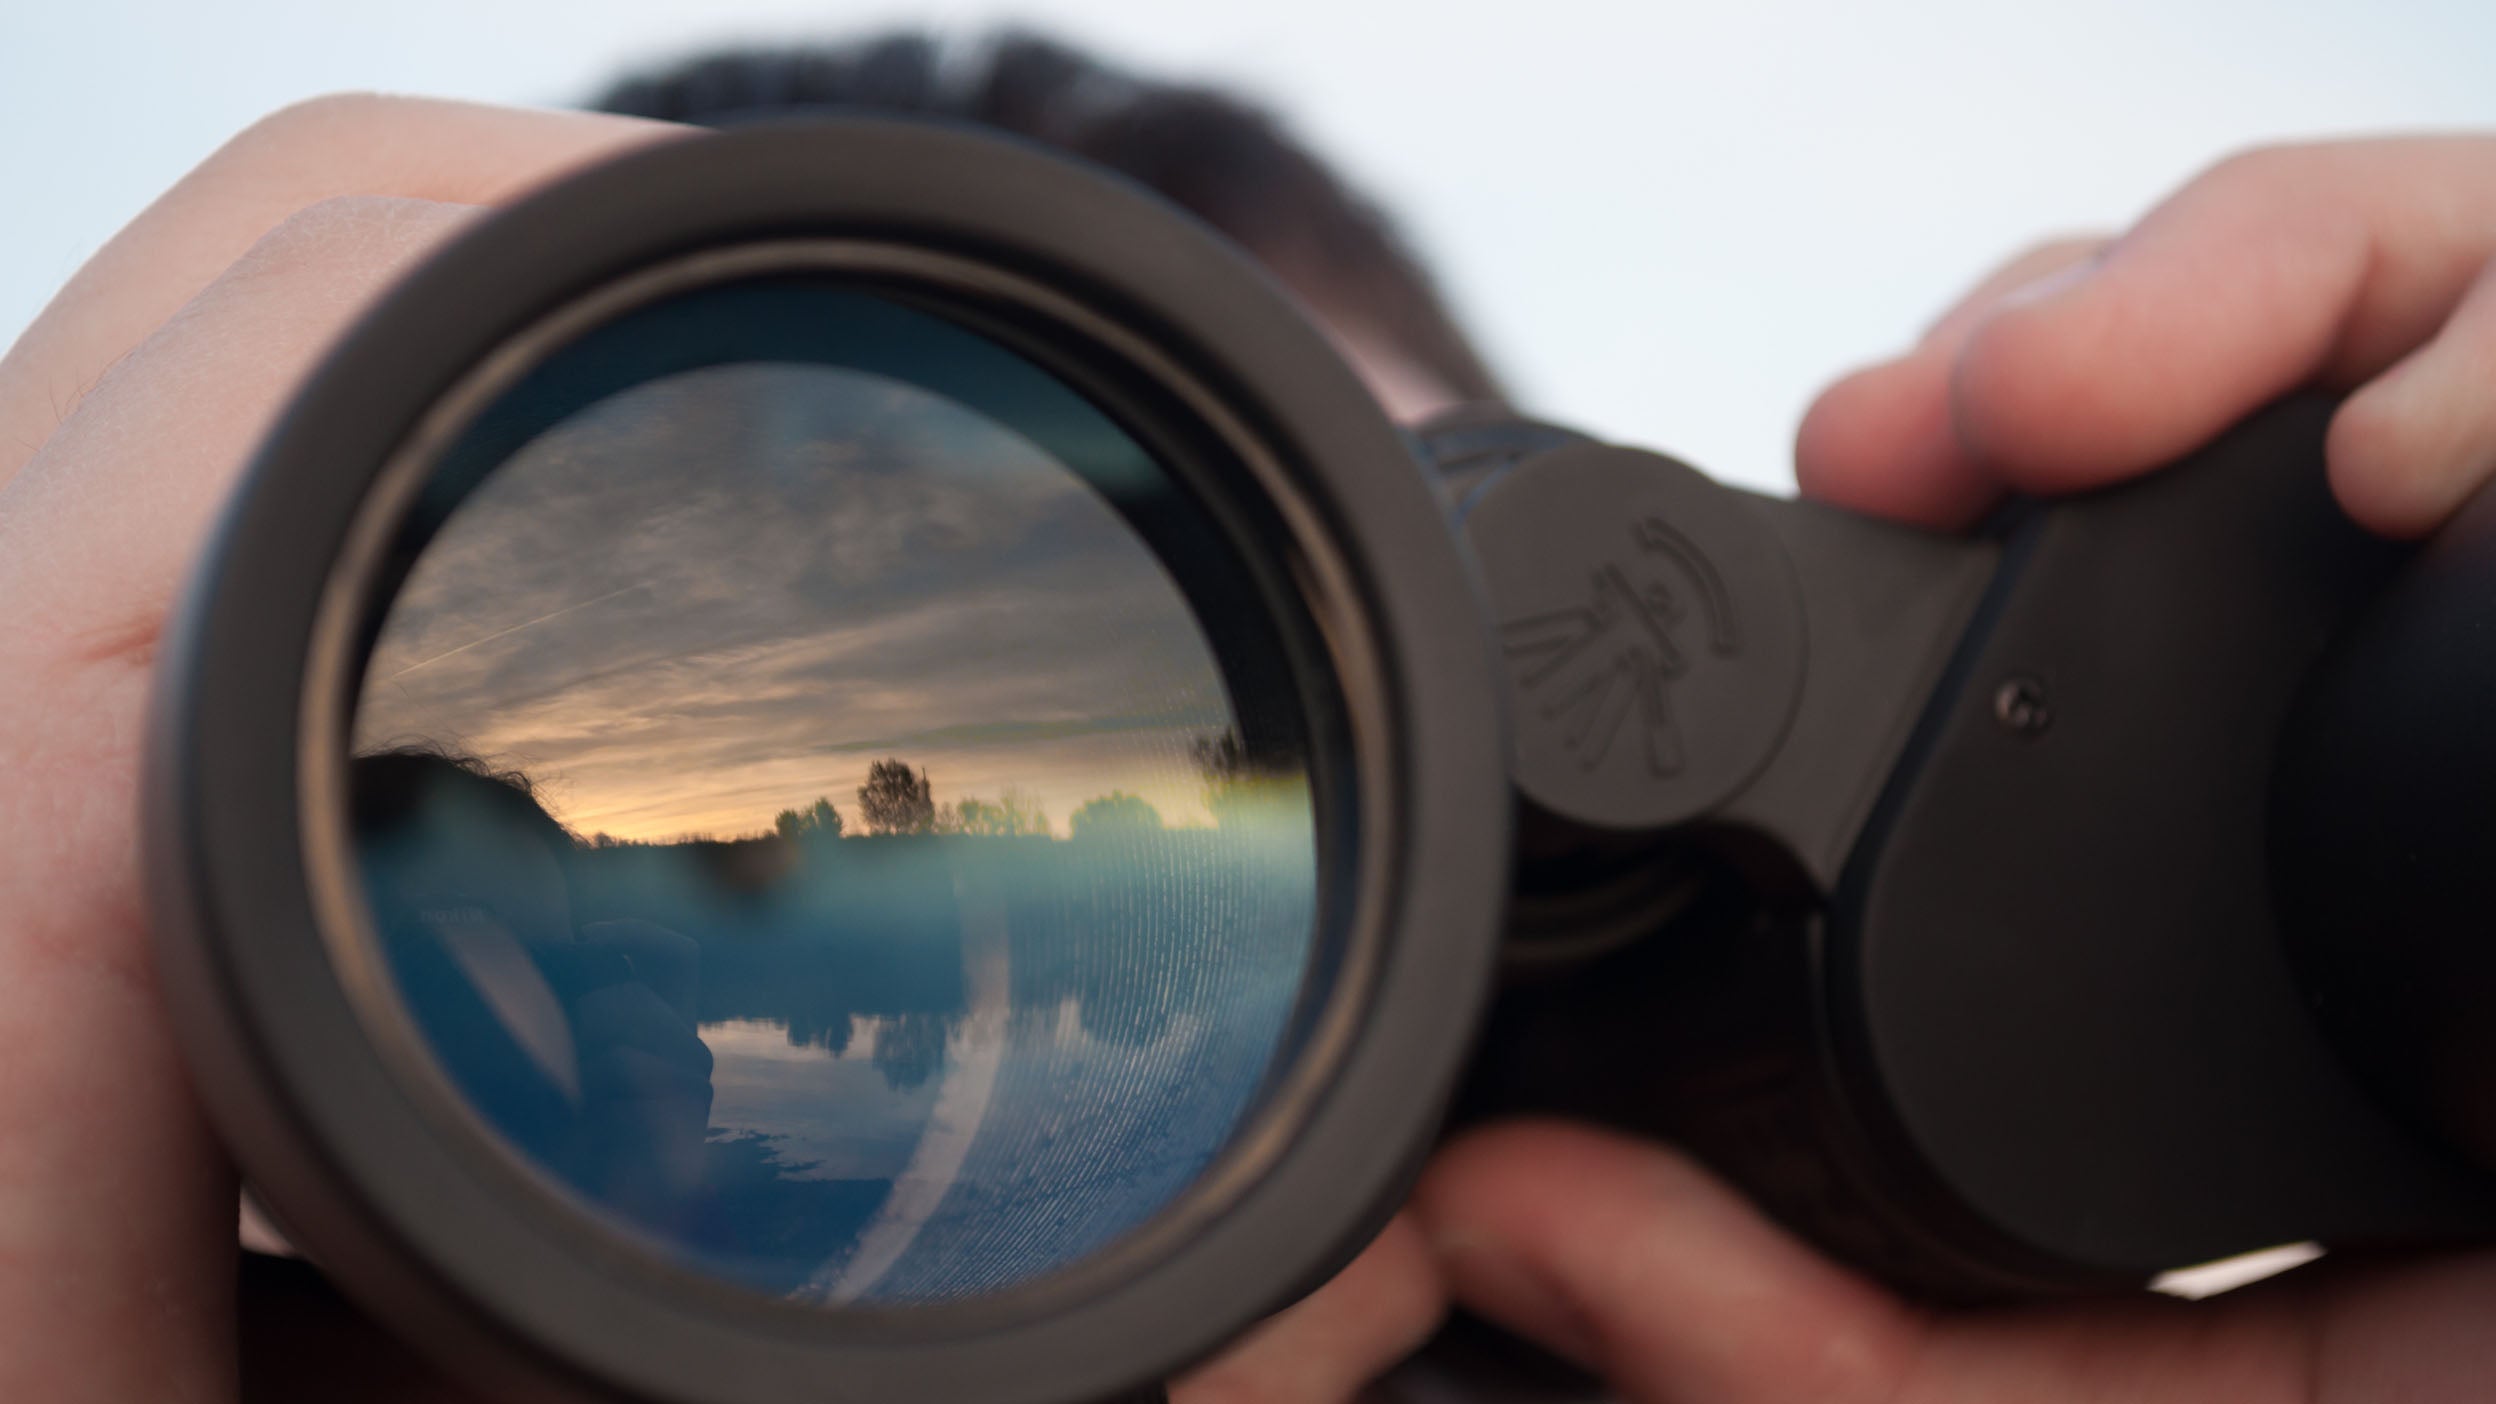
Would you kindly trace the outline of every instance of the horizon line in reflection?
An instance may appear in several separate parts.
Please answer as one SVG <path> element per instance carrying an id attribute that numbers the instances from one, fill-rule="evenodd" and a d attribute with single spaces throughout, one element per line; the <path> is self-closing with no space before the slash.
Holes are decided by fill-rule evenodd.
<path id="1" fill-rule="evenodd" d="M 1306 829 L 1314 820 L 1308 775 L 1297 765 L 1249 762 L 1234 728 L 1196 730 L 1164 759 L 1126 767 L 1081 787 L 1008 781 L 983 794 L 961 785 L 951 800 L 938 802 L 931 768 L 890 755 L 868 764 L 861 784 L 829 786 L 850 791 L 847 802 L 837 802 L 819 782 L 814 797 L 738 823 L 671 827 L 664 823 L 619 823 L 617 805 L 577 817 L 578 807 L 559 803 L 550 790 L 568 787 L 571 777 L 559 774 L 549 780 L 526 764 L 506 764 L 423 737 L 358 749 L 358 762 L 390 757 L 434 759 L 525 793 L 580 849 L 597 850 L 736 846 L 896 837 L 1043 837 L 1064 841 L 1123 833 L 1241 830 L 1266 827 Z M 668 796 L 649 805 L 679 817 L 695 806 Z M 1059 821 L 1051 809 L 1090 789 Z"/>

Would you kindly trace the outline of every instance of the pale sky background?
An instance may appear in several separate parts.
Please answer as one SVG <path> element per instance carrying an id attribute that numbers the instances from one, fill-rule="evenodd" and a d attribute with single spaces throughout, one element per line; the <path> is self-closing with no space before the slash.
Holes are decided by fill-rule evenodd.
<path id="1" fill-rule="evenodd" d="M 365 87 L 539 104 L 576 100 L 613 72 L 711 40 L 843 33 L 897 19 L 957 32 L 1019 17 L 1158 70 L 1234 81 L 1269 96 L 1399 211 L 1533 408 L 1604 435 L 1675 450 L 1724 476 L 1784 484 L 1791 429 L 1813 388 L 1835 371 L 1896 345 L 1982 267 L 2036 235 L 2121 223 L 2222 152 L 2259 140 L 2332 133 L 2496 125 L 2496 4 L 2486 0 L 2116 0 L 2047 6 L 2002 0 L 1749 0 L 1745 3 L 1281 0 L 1235 5 L 1103 0 L 901 4 L 807 0 L 428 0 L 423 5 L 295 0 L 0 0 L 0 336 L 12 336 L 81 260 L 160 189 L 260 112 L 318 92 Z"/>

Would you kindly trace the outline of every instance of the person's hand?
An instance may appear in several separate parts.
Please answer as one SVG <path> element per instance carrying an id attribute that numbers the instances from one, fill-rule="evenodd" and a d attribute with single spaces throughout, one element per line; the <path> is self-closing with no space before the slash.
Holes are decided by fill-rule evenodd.
<path id="1" fill-rule="evenodd" d="M 2230 158 L 2184 188 L 2116 240 L 2070 239 L 2031 250 L 1981 284 L 1903 356 L 1858 372 L 1825 391 L 1806 417 L 1797 444 L 1797 473 L 1805 493 L 1862 510 L 1938 526 L 1964 525 L 2006 490 L 2051 494 L 2098 486 L 2172 462 L 2270 399 L 2308 384 L 2353 391 L 2333 423 L 2328 448 L 2335 491 L 2357 521 L 2389 535 L 2415 535 L 2435 527 L 2496 470 L 2496 198 L 2496 137 L 2452 137 L 2275 148 Z"/>
<path id="2" fill-rule="evenodd" d="M 1805 420 L 1797 450 L 1804 491 L 1853 508 L 1934 526 L 1964 526 L 2007 492 L 2059 493 L 2108 484 L 2176 460 L 2273 397 L 2312 384 L 2351 390 L 2327 443 L 2335 491 L 2358 521 L 2392 535 L 2432 530 L 2496 469 L 2496 138 L 2341 144 L 2260 152 L 2222 163 L 2115 240 L 2069 240 L 2032 251 L 1987 280 L 1903 356 L 1853 374 L 1824 393 Z M 1991 1403 L 2438 1404 L 2485 1398 L 2496 1375 L 2496 1252 L 2362 1263 L 2332 1259 L 2204 1303 L 2149 1298 L 1966 1314 L 1924 1313 L 1813 1253 L 1677 1152 L 1580 1128 L 1532 1123 L 1485 1130 L 1441 1153 L 1416 1202 L 1461 1303 L 1601 1372 L 1628 1399 L 1673 1404 L 1922 1404 Z"/>
<path id="3" fill-rule="evenodd" d="M 139 735 L 152 664 L 171 598 L 252 446 L 311 362 L 378 291 L 488 206 L 585 160 L 682 130 L 628 119 L 348 97 L 291 108 L 237 138 L 139 217 L 81 271 L 0 363 L 0 1068 L 0 1399 L 125 1404 L 236 1399 L 242 1338 L 255 1399 L 444 1400 L 458 1392 L 328 1295 L 292 1285 L 237 1303 L 235 1177 L 195 1102 L 156 992 L 136 851 Z M 1181 1385 L 1180 1402 L 1342 1399 L 1424 1335 L 1441 1310 L 1436 1274 L 1411 1227 L 1399 1224 L 1335 1282 Z"/>
<path id="4" fill-rule="evenodd" d="M 2153 1297 L 1951 1314 L 1921 1312 L 1812 1252 L 1678 1152 L 1586 1128 L 1525 1122 L 1479 1131 L 1443 1151 L 1425 1179 L 1416 1205 L 1462 1304 L 1599 1373 L 1634 1404 L 2385 1404 L 2454 1404 L 2485 1399 L 2496 1364 L 2496 1252 L 2458 1253 L 2400 1263 L 2323 1262 L 2201 1303 Z"/>

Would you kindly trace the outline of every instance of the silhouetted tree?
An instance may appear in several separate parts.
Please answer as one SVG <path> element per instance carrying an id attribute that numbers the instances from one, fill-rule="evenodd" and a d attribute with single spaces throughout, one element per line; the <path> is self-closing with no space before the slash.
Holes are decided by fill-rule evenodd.
<path id="1" fill-rule="evenodd" d="M 1204 803 L 1219 825 L 1260 813 L 1271 816 L 1306 804 L 1306 779 L 1295 764 L 1251 756 L 1235 729 L 1226 729 L 1218 734 L 1200 734 L 1191 745 L 1193 759 L 1205 786 Z"/>
<path id="2" fill-rule="evenodd" d="M 1115 792 L 1088 800 L 1070 816 L 1070 834 L 1076 838 L 1117 833 L 1158 831 L 1163 828 L 1163 821 L 1157 811 L 1142 798 L 1122 791 Z"/>
<path id="3" fill-rule="evenodd" d="M 947 1025 L 942 1015 L 925 1012 L 906 1012 L 886 1018 L 879 1027 L 871 1062 L 892 1090 L 906 1092 L 920 1088 L 942 1070 L 947 1050 Z"/>
<path id="4" fill-rule="evenodd" d="M 783 810 L 775 817 L 774 830 L 780 838 L 793 841 L 839 838 L 844 827 L 840 814 L 827 798 L 820 797 L 812 805 L 804 808 Z"/>
<path id="5" fill-rule="evenodd" d="M 1219 734 L 1208 733 L 1197 736 L 1191 746 L 1192 759 L 1209 788 L 1246 778 L 1251 772 L 1245 747 L 1235 728 L 1227 728 Z"/>
<path id="6" fill-rule="evenodd" d="M 785 1022 L 786 1039 L 790 1047 L 816 1047 L 838 1056 L 846 1051 L 854 1031 L 853 1019 L 848 1011 L 836 1008 L 821 1010 L 800 1007 L 791 1010 Z"/>
<path id="7" fill-rule="evenodd" d="M 968 797 L 939 809 L 936 826 L 939 832 L 983 836 L 1043 835 L 1051 831 L 1045 810 L 1038 802 L 1017 789 L 1010 788 L 994 803 Z"/>
<path id="8" fill-rule="evenodd" d="M 937 817 L 929 777 L 923 768 L 914 772 L 906 762 L 897 758 L 872 762 L 865 784 L 857 790 L 860 817 L 868 832 L 882 834 L 924 833 L 934 831 Z"/>

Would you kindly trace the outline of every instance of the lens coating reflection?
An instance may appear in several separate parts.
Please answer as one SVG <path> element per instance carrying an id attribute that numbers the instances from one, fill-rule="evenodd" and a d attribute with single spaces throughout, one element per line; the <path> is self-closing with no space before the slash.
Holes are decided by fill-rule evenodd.
<path id="1" fill-rule="evenodd" d="M 383 965 L 443 1076 L 498 1139 L 596 1215 L 691 1268 L 771 1294 L 831 1304 L 946 1301 L 1001 1291 L 1082 1259 L 1150 1219 L 1193 1184 L 1246 1117 L 1287 1033 L 1310 954 L 1318 875 L 1304 743 L 1240 682 L 1281 667 L 1202 621 L 1222 571 L 1203 512 L 1111 420 L 1029 362 L 924 310 L 813 283 L 740 307 L 750 288 L 688 298 L 569 346 L 490 407 L 444 459 L 442 491 L 373 640 L 354 724 L 350 819 Z M 762 360 L 727 349 L 738 337 L 770 343 Z"/>

